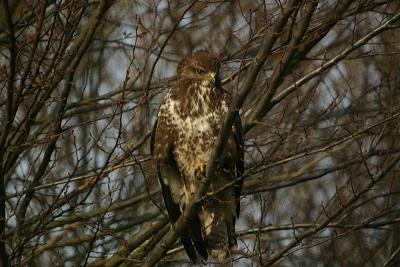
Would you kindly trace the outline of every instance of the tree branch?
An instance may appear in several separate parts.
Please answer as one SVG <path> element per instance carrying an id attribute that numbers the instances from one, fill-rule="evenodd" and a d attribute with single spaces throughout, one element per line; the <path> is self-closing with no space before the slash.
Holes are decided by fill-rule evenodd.
<path id="1" fill-rule="evenodd" d="M 284 89 L 271 99 L 271 103 L 267 101 L 264 105 L 262 109 L 260 108 L 250 116 L 250 117 L 244 128 L 247 131 L 256 125 L 257 121 L 261 119 L 266 110 L 269 110 L 275 105 L 281 101 L 287 96 L 298 89 L 301 86 L 313 78 L 319 75 L 330 68 L 334 66 L 343 59 L 347 57 L 351 52 L 366 44 L 367 42 L 380 33 L 391 28 L 400 18 L 400 13 L 398 13 L 388 20 L 382 25 L 378 27 L 374 30 L 353 44 L 349 46 L 341 52 L 335 57 L 330 60 L 315 70 L 304 76 L 298 80 L 288 87 Z"/>

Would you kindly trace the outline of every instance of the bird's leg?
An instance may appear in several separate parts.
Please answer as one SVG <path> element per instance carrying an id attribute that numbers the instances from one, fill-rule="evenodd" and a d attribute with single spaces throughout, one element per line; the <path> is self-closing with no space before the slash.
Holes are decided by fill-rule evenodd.
<path id="1" fill-rule="evenodd" d="M 206 169 L 206 165 L 205 163 L 201 163 L 195 170 L 195 175 L 198 180 L 202 180 L 201 179 L 205 174 Z"/>

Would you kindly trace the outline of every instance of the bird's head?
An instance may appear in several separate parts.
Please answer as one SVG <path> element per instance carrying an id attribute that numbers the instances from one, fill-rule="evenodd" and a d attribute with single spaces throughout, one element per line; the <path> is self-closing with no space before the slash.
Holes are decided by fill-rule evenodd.
<path id="1" fill-rule="evenodd" d="M 204 50 L 200 50 L 190 55 L 185 57 L 179 64 L 177 69 L 178 79 L 185 79 L 196 82 L 199 82 L 205 86 L 209 86 L 213 84 L 214 86 L 219 87 L 220 85 L 220 79 L 219 74 L 220 62 L 218 58 L 214 55 Z"/>

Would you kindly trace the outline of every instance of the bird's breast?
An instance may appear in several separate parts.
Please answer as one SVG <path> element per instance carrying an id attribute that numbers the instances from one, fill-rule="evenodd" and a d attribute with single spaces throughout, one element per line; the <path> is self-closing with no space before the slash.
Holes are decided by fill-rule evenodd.
<path id="1" fill-rule="evenodd" d="M 169 123 L 173 124 L 177 134 L 174 145 L 174 153 L 177 164 L 180 170 L 188 177 L 194 177 L 196 169 L 201 165 L 206 165 L 216 141 L 227 107 L 225 102 L 215 98 L 213 103 L 210 98 L 203 95 L 195 95 L 188 99 L 169 99 L 167 104 L 170 115 Z"/>

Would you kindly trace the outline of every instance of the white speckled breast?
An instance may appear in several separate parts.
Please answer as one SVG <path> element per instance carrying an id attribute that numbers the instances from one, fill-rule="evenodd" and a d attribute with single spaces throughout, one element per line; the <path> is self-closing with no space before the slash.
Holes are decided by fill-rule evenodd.
<path id="1" fill-rule="evenodd" d="M 174 154 L 180 171 L 189 179 L 194 178 L 196 169 L 201 165 L 207 164 L 209 158 L 213 147 L 216 141 L 223 118 L 228 108 L 224 100 L 218 99 L 213 99 L 213 101 L 218 101 L 216 108 L 211 107 L 210 90 L 217 90 L 214 88 L 200 85 L 199 90 L 195 90 L 195 94 L 191 99 L 189 114 L 183 114 L 182 110 L 181 101 L 168 97 L 165 103 L 167 111 L 170 115 L 168 119 L 168 123 L 173 124 L 178 130 L 179 135 L 174 145 Z"/>

